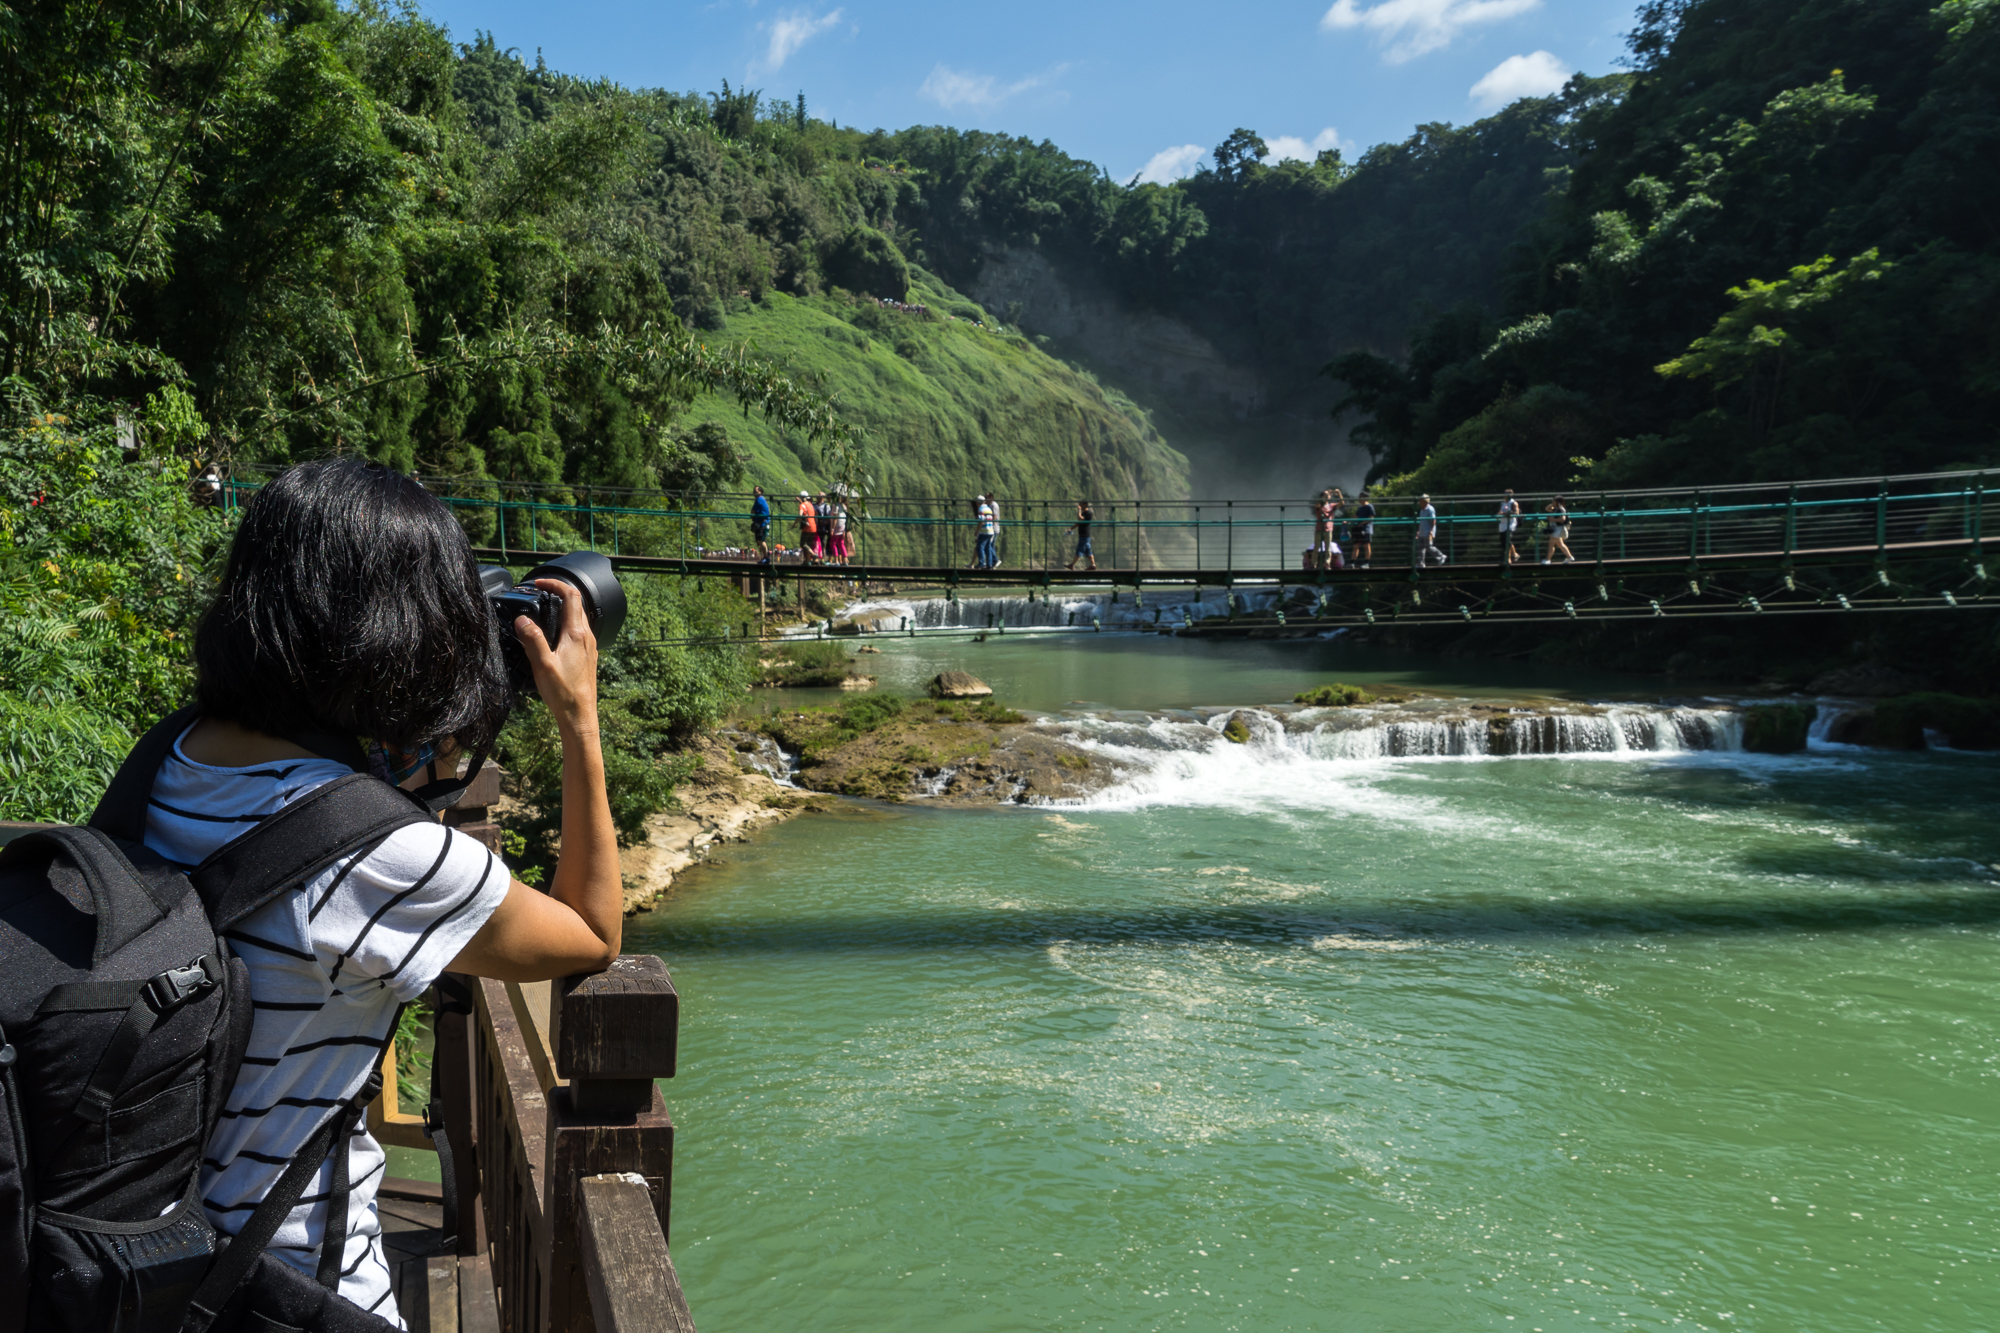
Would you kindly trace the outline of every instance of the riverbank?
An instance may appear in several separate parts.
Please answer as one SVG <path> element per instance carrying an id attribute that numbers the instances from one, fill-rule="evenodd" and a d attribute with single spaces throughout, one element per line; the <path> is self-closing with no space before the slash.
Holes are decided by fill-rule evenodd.
<path id="1" fill-rule="evenodd" d="M 702 763 L 678 793 L 678 809 L 653 815 L 645 822 L 646 839 L 619 852 L 626 915 L 651 909 L 671 889 L 678 877 L 726 844 L 745 841 L 755 833 L 806 812 L 827 810 L 830 799 L 782 783 L 753 763 L 759 748 L 741 732 L 725 730 L 704 736 L 698 745 Z"/>
<path id="2" fill-rule="evenodd" d="M 1992 711 L 1933 695 L 1913 709 L 1901 696 L 1926 679 L 1882 670 L 1836 672 L 1782 697 L 1700 683 L 1672 698 L 1623 678 L 1516 661 L 1467 672 L 1464 664 L 1342 639 L 1309 645 L 1227 645 L 1110 634 L 1054 643 L 915 641 L 888 635 L 795 644 L 828 682 L 873 672 L 880 685 L 864 692 L 792 687 L 758 690 L 745 711 L 702 741 L 703 766 L 680 794 L 681 809 L 651 818 L 645 842 L 624 852 L 628 911 L 646 910 L 711 853 L 807 809 L 830 810 L 839 796 L 930 807 L 1074 806 L 1113 794 L 1208 782 L 1279 780 L 1288 764 L 1329 759 L 1563 756 L 1746 750 L 1782 752 L 1839 744 L 1974 749 L 1992 745 Z M 999 692 L 995 701 L 911 700 L 939 670 L 975 670 Z"/>

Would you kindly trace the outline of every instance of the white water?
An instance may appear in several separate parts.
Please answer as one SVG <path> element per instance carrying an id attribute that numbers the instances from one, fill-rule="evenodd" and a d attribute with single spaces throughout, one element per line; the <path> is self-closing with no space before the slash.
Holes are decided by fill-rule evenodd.
<path id="1" fill-rule="evenodd" d="M 1301 794 L 1315 792 L 1338 803 L 1368 786 L 1387 760 L 1471 760 L 1555 755 L 1633 758 L 1701 752 L 1741 752 L 1741 714 L 1728 708 L 1626 706 L 1595 711 L 1535 711 L 1491 721 L 1488 715 L 1422 716 L 1451 707 L 1452 701 L 1428 700 L 1414 707 L 1274 710 L 1248 708 L 1162 715 L 1107 714 L 1047 719 L 1041 724 L 1112 762 L 1120 777 L 1112 786 L 1073 804 L 1096 808 L 1124 808 L 1149 804 L 1298 806 Z M 1238 743 L 1223 734 L 1232 721 L 1240 721 L 1249 738 Z"/>
<path id="2" fill-rule="evenodd" d="M 1120 591 L 1082 596 L 1049 595 L 911 599 L 889 598 L 857 602 L 840 611 L 841 619 L 882 619 L 892 629 L 989 628 L 1040 628 L 1100 625 L 1105 628 L 1136 629 L 1177 626 L 1212 618 L 1228 618 L 1232 603 L 1240 614 L 1265 613 L 1281 602 L 1277 589 L 1229 589 Z M 1308 616 L 1317 604 L 1318 594 L 1309 588 L 1294 588 L 1281 599 L 1288 615 Z"/>

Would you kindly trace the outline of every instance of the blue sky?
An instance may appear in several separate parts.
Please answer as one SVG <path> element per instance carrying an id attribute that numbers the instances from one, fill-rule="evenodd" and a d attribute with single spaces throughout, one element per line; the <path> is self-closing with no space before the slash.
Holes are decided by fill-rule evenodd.
<path id="1" fill-rule="evenodd" d="M 945 124 L 1046 138 L 1122 178 L 1182 175 L 1237 125 L 1257 130 L 1281 154 L 1306 156 L 1334 143 L 1348 151 L 1406 135 L 1422 121 L 1467 122 L 1517 96 L 1551 91 L 1569 71 L 1610 72 L 1633 23 L 1638 0 L 1242 0 L 1230 5 L 1163 0 L 1152 4 L 1022 0 L 1000 7 L 887 0 L 719 0 L 715 3 L 660 4 L 639 0 L 571 0 L 556 6 L 522 0 L 427 0 L 423 10 L 464 42 L 481 28 L 531 61 L 537 48 L 556 69 L 640 86 L 709 91 L 723 79 L 788 99 L 803 90 L 812 115 L 866 128 Z"/>

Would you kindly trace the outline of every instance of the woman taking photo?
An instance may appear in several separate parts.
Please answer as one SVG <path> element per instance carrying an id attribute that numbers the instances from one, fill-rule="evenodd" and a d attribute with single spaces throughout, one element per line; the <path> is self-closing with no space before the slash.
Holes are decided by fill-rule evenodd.
<path id="1" fill-rule="evenodd" d="M 411 479 L 349 458 L 296 466 L 262 488 L 238 529 L 216 599 L 199 624 L 195 645 L 199 718 L 179 737 L 154 780 L 144 841 L 169 860 L 192 867 L 249 827 L 352 769 L 322 752 L 358 746 L 378 776 L 412 787 L 437 763 L 454 772 L 461 752 L 484 753 L 514 702 L 495 622 L 464 533 L 443 504 Z M 254 1015 L 247 1053 L 207 1149 L 199 1184 L 209 1221 L 235 1235 L 290 1162 L 378 1065 L 399 1011 L 446 970 L 522 982 L 602 969 L 620 952 L 622 897 L 614 828 L 606 797 L 596 709 L 597 648 L 576 588 L 548 579 L 538 585 L 565 598 L 561 631 L 552 645 L 526 616 L 511 626 L 560 732 L 563 758 L 562 853 L 547 893 L 520 884 L 484 845 L 438 822 L 407 825 L 252 914 L 226 936 L 248 970 Z M 386 1157 L 363 1128 L 331 1156 L 271 1241 L 272 1254 L 311 1275 L 319 1266 L 337 1155 L 345 1150 L 351 1191 L 338 1246 L 339 1295 L 398 1324 L 374 1200 Z"/>

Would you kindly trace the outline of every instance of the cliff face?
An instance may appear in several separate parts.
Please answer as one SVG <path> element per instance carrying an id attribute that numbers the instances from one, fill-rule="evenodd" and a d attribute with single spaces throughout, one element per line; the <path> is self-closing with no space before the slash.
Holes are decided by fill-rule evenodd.
<path id="1" fill-rule="evenodd" d="M 1152 411 L 1155 426 L 1189 460 L 1193 490 L 1203 498 L 1264 499 L 1307 494 L 1329 485 L 1358 490 L 1370 460 L 1325 413 L 1332 384 L 1272 385 L 1258 368 L 1231 361 L 1207 338 L 1181 319 L 1129 307 L 1096 279 L 1059 269 L 1039 250 L 1011 247 L 990 250 L 971 284 L 971 293 L 990 313 L 1011 315 L 1027 332 L 1048 338 L 1051 349 L 1084 365 Z"/>
<path id="2" fill-rule="evenodd" d="M 1101 371 L 1114 375 L 1127 392 L 1134 386 L 1194 402 L 1205 398 L 1242 419 L 1265 409 L 1268 396 L 1260 376 L 1253 369 L 1231 364 L 1212 344 L 1181 321 L 1157 313 L 1126 310 L 1102 284 L 1059 274 L 1040 252 L 1023 248 L 1003 248 L 991 253 L 981 268 L 971 294 L 991 312 L 1009 311 L 1018 301 L 1023 328 L 1081 348 Z"/>

